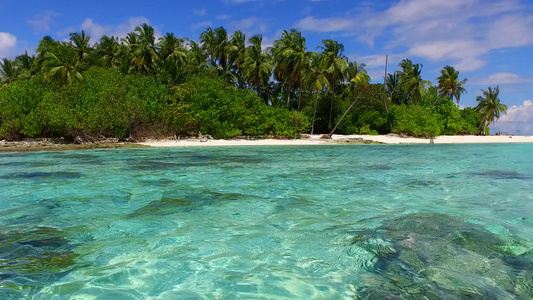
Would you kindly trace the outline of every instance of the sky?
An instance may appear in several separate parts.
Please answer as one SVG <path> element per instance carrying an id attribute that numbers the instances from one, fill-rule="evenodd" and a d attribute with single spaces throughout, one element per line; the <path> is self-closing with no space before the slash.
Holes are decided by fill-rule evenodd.
<path id="1" fill-rule="evenodd" d="M 333 39 L 345 45 L 345 55 L 359 63 L 363 63 L 374 82 L 383 82 L 385 55 L 389 56 L 388 70 L 393 73 L 401 59 L 406 58 L 423 65 L 422 76 L 435 84 L 440 71 L 444 65 L 454 66 L 460 73 L 460 79 L 467 78 L 466 88 L 468 93 L 462 96 L 460 106 L 476 106 L 476 97 L 481 95 L 481 88 L 500 86 L 500 100 L 508 106 L 508 111 L 495 125 L 491 132 L 508 132 L 514 134 L 533 134 L 533 0 L 397 0 L 369 1 L 327 0 L 202 0 L 190 1 L 154 0 L 150 1 L 98 0 L 87 1 L 57 0 L 0 0 L 0 58 L 13 58 L 26 50 L 32 54 L 43 35 L 49 35 L 56 39 L 67 40 L 70 32 L 85 30 L 95 42 L 103 35 L 123 36 L 142 23 L 153 25 L 158 36 L 171 32 L 178 36 L 198 40 L 200 33 L 208 27 L 224 26 L 230 33 L 241 29 L 249 38 L 254 34 L 263 34 L 265 45 L 270 45 L 286 30 L 295 28 L 303 32 L 309 50 L 316 50 L 323 39 Z"/>

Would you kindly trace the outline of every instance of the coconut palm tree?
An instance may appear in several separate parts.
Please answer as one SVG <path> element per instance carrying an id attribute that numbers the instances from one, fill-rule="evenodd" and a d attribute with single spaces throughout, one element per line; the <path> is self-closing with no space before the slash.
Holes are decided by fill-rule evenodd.
<path id="1" fill-rule="evenodd" d="M 128 46 L 130 46 L 135 45 L 139 43 L 139 38 L 138 34 L 134 32 L 131 32 L 127 34 L 126 37 L 125 37 L 120 40 Z"/>
<path id="2" fill-rule="evenodd" d="M 187 73 L 191 75 L 195 75 L 199 74 L 205 70 L 208 66 L 207 62 L 209 57 L 206 51 L 197 43 L 193 41 L 189 41 L 189 50 L 187 54 Z"/>
<path id="3" fill-rule="evenodd" d="M 405 104 L 406 100 L 406 98 L 405 94 L 404 94 L 400 84 L 400 72 L 396 72 L 392 74 L 387 74 L 386 81 L 386 91 L 387 93 L 391 98 L 392 103 L 397 104 Z"/>
<path id="4" fill-rule="evenodd" d="M 325 63 L 325 75 L 328 80 L 331 92 L 333 97 L 331 97 L 329 116 L 329 127 L 331 128 L 333 120 L 333 112 L 335 95 L 338 90 L 338 86 L 344 81 L 346 73 L 348 66 L 348 62 L 347 58 L 343 55 L 344 49 L 344 45 L 330 39 L 322 40 L 323 46 L 319 46 L 319 49 L 322 49 L 322 53 L 324 57 Z"/>
<path id="5" fill-rule="evenodd" d="M 332 130 L 327 136 L 330 139 L 338 127 L 342 122 L 349 112 L 360 98 L 365 93 L 367 88 L 370 81 L 370 78 L 365 70 L 360 70 L 362 71 L 357 72 L 355 76 L 350 79 L 350 87 L 348 87 L 349 91 L 355 90 L 358 86 L 361 90 L 357 95 L 357 96 L 341 117 Z M 349 94 L 353 94 L 351 91 Z"/>
<path id="6" fill-rule="evenodd" d="M 228 58 L 228 64 L 234 73 L 238 80 L 239 85 L 240 89 L 244 87 L 242 72 L 242 66 L 244 62 L 245 58 L 246 46 L 245 44 L 246 40 L 245 34 L 238 30 L 232 35 L 230 39 L 226 50 Z"/>
<path id="7" fill-rule="evenodd" d="M 42 66 L 42 71 L 44 74 L 45 81 L 50 81 L 60 85 L 67 83 L 72 84 L 83 79 L 79 66 L 79 63 L 76 57 L 76 53 L 68 43 L 61 44 L 53 51 L 45 52 L 44 59 Z"/>
<path id="8" fill-rule="evenodd" d="M 262 49 L 262 35 L 255 35 L 249 39 L 250 46 L 246 49 L 244 61 L 242 65 L 243 73 L 243 78 L 252 86 L 253 86 L 257 93 L 263 100 L 268 105 L 268 95 L 269 81 L 272 70 L 272 66 L 270 57 L 266 51 Z"/>
<path id="9" fill-rule="evenodd" d="M 17 68 L 18 74 L 18 78 L 25 79 L 31 78 L 32 76 L 36 74 L 38 70 L 37 71 L 35 63 L 36 61 L 35 56 L 30 56 L 25 50 L 25 53 L 16 57 L 15 62 L 15 64 Z"/>
<path id="10" fill-rule="evenodd" d="M 314 52 L 310 52 L 310 67 L 309 71 L 305 74 L 305 83 L 311 90 L 314 94 L 314 110 L 313 114 L 312 123 L 311 134 L 314 134 L 315 123 L 318 105 L 318 98 L 320 91 L 324 90 L 329 88 L 329 83 L 324 72 L 325 67 L 324 62 L 323 55 L 319 53 Z"/>
<path id="11" fill-rule="evenodd" d="M 158 58 L 158 54 L 155 47 L 155 41 L 154 28 L 145 23 L 140 26 L 136 27 L 134 31 L 135 35 L 128 35 L 127 38 L 131 48 L 132 70 L 143 73 L 155 73 L 156 69 L 156 65 Z M 131 44 L 131 42 L 136 42 L 135 44 Z"/>
<path id="12" fill-rule="evenodd" d="M 52 37 L 48 36 L 46 36 L 40 41 L 36 50 L 36 58 L 35 67 L 38 71 L 42 69 L 42 65 L 45 59 L 44 57 L 47 52 L 54 51 L 55 48 L 61 47 L 61 42 L 57 41 L 55 41 Z"/>
<path id="13" fill-rule="evenodd" d="M 17 69 L 15 64 L 10 60 L 6 58 L 4 58 L 0 64 L 0 76 L 2 80 L 2 84 L 8 84 L 16 80 L 17 76 Z"/>
<path id="14" fill-rule="evenodd" d="M 137 34 L 138 38 L 138 43 L 147 45 L 151 47 L 154 47 L 156 41 L 154 28 L 146 23 L 144 23 L 139 26 L 135 28 L 134 32 Z"/>
<path id="15" fill-rule="evenodd" d="M 177 37 L 172 33 L 166 33 L 168 34 L 160 38 L 159 47 L 159 54 L 160 58 L 159 63 L 159 71 L 172 83 L 178 82 L 183 76 L 183 72 L 187 64 L 187 51 L 184 45 L 186 39 L 181 39 Z"/>
<path id="16" fill-rule="evenodd" d="M 438 89 L 439 97 L 446 96 L 450 97 L 451 99 L 455 99 L 456 103 L 459 104 L 460 96 L 466 92 L 464 86 L 467 81 L 467 77 L 461 81 L 458 80 L 459 72 L 455 70 L 456 69 L 451 66 L 446 65 L 441 71 L 441 75 L 437 78 L 438 82 Z"/>
<path id="17" fill-rule="evenodd" d="M 214 30 L 210 28 L 208 28 L 201 34 L 200 39 L 202 44 L 202 48 L 207 52 L 211 60 L 211 64 L 216 66 L 223 72 L 227 71 L 228 61 L 227 51 L 228 45 L 228 37 L 227 32 L 224 27 L 219 27 Z"/>
<path id="18" fill-rule="evenodd" d="M 414 104 L 418 104 L 423 95 L 431 84 L 429 81 L 422 79 L 421 75 L 422 65 L 420 64 L 412 64 L 410 60 L 404 59 L 400 64 L 403 70 L 399 75 L 400 81 L 400 85 L 403 91 Z"/>
<path id="19" fill-rule="evenodd" d="M 79 33 L 70 33 L 70 37 L 69 39 L 73 49 L 76 51 L 76 55 L 75 60 L 76 58 L 77 62 L 82 62 L 87 59 L 88 55 L 93 51 L 93 49 L 90 45 L 90 35 L 86 34 L 83 30 Z"/>
<path id="20" fill-rule="evenodd" d="M 290 102 L 292 93 L 294 88 L 302 85 L 303 71 L 308 63 L 308 58 L 306 48 L 306 40 L 302 36 L 300 32 L 292 28 L 290 31 L 284 31 L 280 39 L 274 42 L 274 47 L 272 51 L 274 62 L 274 78 L 287 86 L 287 108 L 290 108 Z"/>
<path id="21" fill-rule="evenodd" d="M 481 115 L 481 119 L 482 134 L 486 135 L 488 128 L 490 124 L 495 122 L 499 118 L 502 113 L 505 114 L 507 110 L 507 106 L 501 103 L 499 97 L 499 88 L 498 86 L 495 88 L 488 87 L 488 90 L 481 90 L 484 96 L 479 96 L 475 99 L 478 103 L 476 109 Z"/>
<path id="22" fill-rule="evenodd" d="M 118 42 L 118 39 L 113 36 L 110 37 L 105 35 L 101 37 L 100 42 L 96 46 L 96 54 L 98 58 L 100 64 L 105 67 L 119 66 L 121 61 L 121 57 L 120 46 Z"/>

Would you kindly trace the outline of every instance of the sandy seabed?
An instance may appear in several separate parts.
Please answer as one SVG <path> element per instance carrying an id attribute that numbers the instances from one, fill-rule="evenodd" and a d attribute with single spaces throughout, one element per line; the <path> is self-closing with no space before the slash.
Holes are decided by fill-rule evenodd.
<path id="1" fill-rule="evenodd" d="M 395 135 L 380 135 L 376 136 L 368 135 L 333 135 L 332 140 L 326 140 L 320 139 L 321 135 L 307 135 L 303 138 L 286 140 L 280 139 L 267 139 L 247 140 L 243 139 L 227 140 L 219 140 L 209 139 L 204 141 L 187 139 L 188 140 L 148 140 L 138 144 L 154 147 L 175 147 L 198 146 L 263 146 L 286 145 L 315 145 L 342 144 L 345 142 L 370 141 L 378 142 L 386 144 L 429 144 L 432 140 L 421 138 L 400 137 Z M 433 144 L 457 144 L 488 143 L 533 143 L 533 136 L 438 136 L 433 139 Z"/>

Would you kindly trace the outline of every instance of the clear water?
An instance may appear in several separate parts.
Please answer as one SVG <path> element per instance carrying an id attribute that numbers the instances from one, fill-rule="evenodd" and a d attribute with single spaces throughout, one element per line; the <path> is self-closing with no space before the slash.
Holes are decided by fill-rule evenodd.
<path id="1" fill-rule="evenodd" d="M 72 152 L 0 153 L 0 299 L 234 299 L 238 298 L 269 299 L 421 299 L 527 299 L 533 297 L 533 144 L 509 145 L 419 145 L 246 147 L 94 150 Z"/>

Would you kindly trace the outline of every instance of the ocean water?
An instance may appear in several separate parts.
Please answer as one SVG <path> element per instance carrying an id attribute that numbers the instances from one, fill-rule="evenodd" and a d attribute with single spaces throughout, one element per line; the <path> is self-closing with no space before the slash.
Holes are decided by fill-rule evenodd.
<path id="1" fill-rule="evenodd" d="M 533 144 L 500 145 L 376 145 L 128 149 L 25 153 L 0 153 L 0 299 L 408 299 L 531 299 L 533 295 Z"/>

